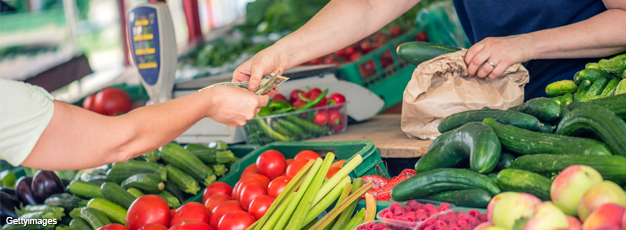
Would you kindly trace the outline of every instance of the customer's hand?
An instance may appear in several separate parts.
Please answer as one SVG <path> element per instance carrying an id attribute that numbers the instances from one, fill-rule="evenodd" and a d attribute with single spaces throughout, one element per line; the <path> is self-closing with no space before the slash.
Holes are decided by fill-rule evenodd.
<path id="1" fill-rule="evenodd" d="M 500 77 L 508 67 L 514 64 L 526 62 L 530 60 L 532 56 L 531 43 L 528 34 L 519 35 L 504 37 L 492 37 L 486 38 L 472 46 L 467 52 L 464 60 L 468 68 L 468 74 L 471 76 L 477 76 L 481 78 L 487 77 L 494 79 Z"/>
<path id="2" fill-rule="evenodd" d="M 255 92 L 259 86 L 262 77 L 267 74 L 276 72 L 280 70 L 284 72 L 289 66 L 289 59 L 286 52 L 281 52 L 281 48 L 277 46 L 272 46 L 263 50 L 234 70 L 233 82 L 238 82 L 249 81 L 248 90 Z M 271 97 L 278 92 L 278 86 L 264 94 Z"/>
<path id="3" fill-rule="evenodd" d="M 247 90 L 232 86 L 216 86 L 200 92 L 202 93 L 206 93 L 207 99 L 211 100 L 212 104 L 211 108 L 208 112 L 207 117 L 224 124 L 235 127 L 238 126 L 245 125 L 247 120 L 251 119 L 259 112 L 261 107 L 267 105 L 270 96 L 264 95 L 258 96 Z"/>

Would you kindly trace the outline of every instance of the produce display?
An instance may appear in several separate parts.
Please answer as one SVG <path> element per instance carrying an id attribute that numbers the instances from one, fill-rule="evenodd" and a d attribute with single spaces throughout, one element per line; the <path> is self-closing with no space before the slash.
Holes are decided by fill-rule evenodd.
<path id="1" fill-rule="evenodd" d="M 442 212 L 446 212 L 455 206 L 445 203 L 421 203 L 415 200 L 410 200 L 403 206 L 397 202 L 393 202 L 390 207 L 382 210 L 377 214 L 377 219 L 382 220 L 383 222 L 396 224 L 404 226 L 416 227 L 431 216 L 434 216 Z"/>
<path id="2" fill-rule="evenodd" d="M 264 145 L 276 141 L 293 141 L 304 140 L 345 131 L 347 124 L 347 108 L 345 96 L 339 93 L 333 93 L 329 95 L 328 89 L 322 90 L 318 88 L 310 88 L 305 92 L 297 89 L 292 91 L 289 98 L 281 94 L 275 95 L 266 107 L 262 107 L 258 115 L 253 119 L 247 122 L 243 127 L 247 135 L 246 139 L 248 143 Z"/>

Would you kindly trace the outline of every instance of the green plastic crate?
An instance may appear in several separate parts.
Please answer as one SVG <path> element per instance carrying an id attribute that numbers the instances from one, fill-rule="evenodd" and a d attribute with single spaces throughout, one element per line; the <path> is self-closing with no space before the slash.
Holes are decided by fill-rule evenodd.
<path id="1" fill-rule="evenodd" d="M 264 152 L 268 150 L 276 150 L 284 154 L 287 159 L 294 158 L 297 153 L 304 150 L 311 150 L 316 152 L 323 156 L 329 152 L 333 152 L 338 160 L 351 158 L 356 154 L 360 154 L 363 158 L 363 162 L 352 172 L 349 174 L 352 178 L 367 175 L 379 175 L 389 177 L 387 170 L 373 142 L 369 140 L 364 141 L 328 142 L 277 142 L 262 147 L 255 150 L 232 165 L 230 171 L 225 175 L 217 180 L 233 186 L 238 182 L 242 172 L 248 166 L 256 162 L 257 158 Z M 201 202 L 204 189 L 196 195 L 184 202 Z"/>

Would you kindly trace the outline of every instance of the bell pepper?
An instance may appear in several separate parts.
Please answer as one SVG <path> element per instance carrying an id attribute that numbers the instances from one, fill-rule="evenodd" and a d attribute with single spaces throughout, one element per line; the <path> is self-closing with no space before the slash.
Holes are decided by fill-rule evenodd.
<path id="1" fill-rule="evenodd" d="M 326 89 L 314 99 L 301 106 L 296 109 L 296 111 L 309 109 L 312 108 L 321 102 L 325 97 L 328 92 L 328 89 Z"/>

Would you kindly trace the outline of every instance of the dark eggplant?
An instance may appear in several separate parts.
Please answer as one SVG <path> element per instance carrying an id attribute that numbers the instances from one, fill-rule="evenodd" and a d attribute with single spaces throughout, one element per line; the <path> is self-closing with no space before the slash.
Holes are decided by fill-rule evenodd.
<path id="1" fill-rule="evenodd" d="M 62 182 L 58 176 L 52 171 L 44 170 L 39 170 L 33 178 L 31 186 L 32 192 L 35 198 L 35 200 L 38 204 L 42 204 L 46 198 L 53 194 L 62 193 L 64 189 Z"/>
<path id="2" fill-rule="evenodd" d="M 26 205 L 31 204 L 37 204 L 34 197 L 33 193 L 31 189 L 31 185 L 34 178 L 22 176 L 16 183 L 16 188 L 15 186 L 16 193 L 20 200 L 20 201 Z"/>
<path id="3" fill-rule="evenodd" d="M 19 201 L 15 200 L 13 196 L 3 191 L 0 191 L 0 225 L 4 225 L 5 224 L 8 217 L 17 218 L 18 216 L 15 211 L 16 207 L 19 207 Z"/>

